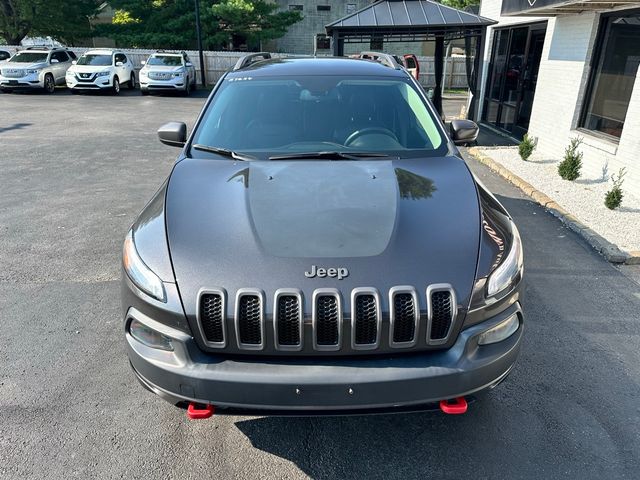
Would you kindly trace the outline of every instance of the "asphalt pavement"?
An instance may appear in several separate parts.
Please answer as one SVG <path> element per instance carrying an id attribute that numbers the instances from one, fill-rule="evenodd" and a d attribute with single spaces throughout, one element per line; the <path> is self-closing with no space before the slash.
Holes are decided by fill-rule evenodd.
<path id="1" fill-rule="evenodd" d="M 32 94 L 0 94 L 0 429 L 0 479 L 49 478 L 182 478 L 251 479 L 256 478 L 383 479 L 638 479 L 640 468 L 640 285 L 632 278 L 638 270 L 617 270 L 557 220 L 492 173 L 469 158 L 471 168 L 508 208 L 521 230 L 526 256 L 526 333 L 521 357 L 510 378 L 482 401 L 474 403 L 466 415 L 449 417 L 440 413 L 323 418 L 217 417 L 204 421 L 188 421 L 184 413 L 142 389 L 129 370 L 120 326 L 119 271 L 122 240 L 131 222 L 170 171 L 177 150 L 160 144 L 154 131 L 167 120 L 183 120 L 192 126 L 206 96 L 201 92 L 190 99 L 175 96 L 143 97 L 136 91 L 119 96 L 97 95 L 72 96 L 63 91 L 51 96 Z"/>

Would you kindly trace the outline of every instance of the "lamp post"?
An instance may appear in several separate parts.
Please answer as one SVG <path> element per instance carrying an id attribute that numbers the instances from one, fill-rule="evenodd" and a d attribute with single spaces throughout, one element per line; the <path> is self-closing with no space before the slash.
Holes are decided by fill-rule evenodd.
<path id="1" fill-rule="evenodd" d="M 203 52 L 202 41 L 201 26 L 200 19 L 199 0 L 194 0 L 195 6 L 196 27 L 197 39 L 197 45 L 199 53 L 199 57 L 201 74 L 201 82 L 203 87 L 206 87 L 205 65 Z"/>

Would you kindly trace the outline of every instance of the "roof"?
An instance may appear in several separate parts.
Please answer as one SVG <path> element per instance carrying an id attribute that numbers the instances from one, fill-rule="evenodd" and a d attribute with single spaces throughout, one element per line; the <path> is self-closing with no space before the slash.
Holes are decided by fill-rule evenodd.
<path id="1" fill-rule="evenodd" d="M 229 77 L 245 77 L 249 71 L 252 76 L 273 76 L 302 75 L 306 76 L 321 75 L 351 75 L 374 76 L 396 76 L 400 77 L 408 75 L 404 70 L 390 68 L 377 62 L 366 60 L 333 57 L 303 58 L 292 58 L 274 58 L 253 63 L 241 69 L 229 72 Z"/>
<path id="2" fill-rule="evenodd" d="M 326 29 L 329 34 L 334 29 L 369 29 L 379 27 L 443 27 L 488 26 L 498 22 L 485 17 L 446 6 L 431 0 L 380 0 L 366 7 L 327 25 Z"/>

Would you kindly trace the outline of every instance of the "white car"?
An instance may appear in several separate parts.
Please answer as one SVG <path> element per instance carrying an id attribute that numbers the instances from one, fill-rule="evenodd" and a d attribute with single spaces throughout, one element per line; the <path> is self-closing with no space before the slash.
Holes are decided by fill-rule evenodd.
<path id="1" fill-rule="evenodd" d="M 131 61 L 124 52 L 114 50 L 89 50 L 80 57 L 66 73 L 66 85 L 74 93 L 86 90 L 109 90 L 116 94 L 120 92 L 121 85 L 127 84 L 130 89 L 135 88 L 136 82 L 134 67 Z"/>
<path id="2" fill-rule="evenodd" d="M 147 95 L 153 91 L 182 91 L 186 96 L 190 94 L 191 90 L 196 88 L 196 71 L 194 66 L 185 52 L 177 53 L 158 51 L 150 56 L 147 61 L 142 61 L 143 67 L 140 72 L 140 89 L 142 94 Z"/>
<path id="3" fill-rule="evenodd" d="M 54 93 L 57 85 L 65 85 L 65 73 L 72 64 L 72 60 L 76 58 L 74 53 L 64 48 L 29 47 L 19 51 L 12 57 L 0 65 L 0 90 L 7 92 L 22 89 L 43 89 L 48 93 Z"/>

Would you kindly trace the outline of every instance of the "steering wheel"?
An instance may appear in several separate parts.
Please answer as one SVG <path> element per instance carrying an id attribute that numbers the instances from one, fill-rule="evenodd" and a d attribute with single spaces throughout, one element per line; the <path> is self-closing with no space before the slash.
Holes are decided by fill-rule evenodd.
<path id="1" fill-rule="evenodd" d="M 388 129 L 381 127 L 368 127 L 356 131 L 350 134 L 347 138 L 344 143 L 345 146 L 349 146 L 351 144 L 360 137 L 371 134 L 380 134 L 385 135 L 391 138 L 396 142 L 398 142 L 398 138 L 393 132 Z"/>

